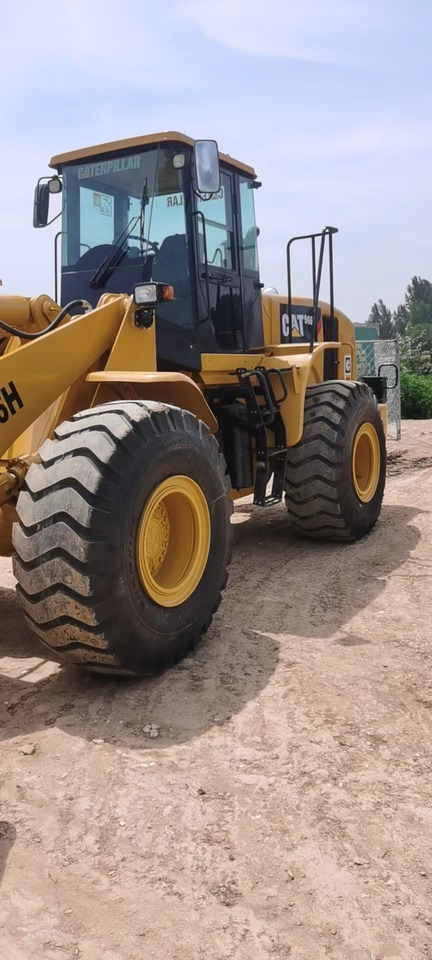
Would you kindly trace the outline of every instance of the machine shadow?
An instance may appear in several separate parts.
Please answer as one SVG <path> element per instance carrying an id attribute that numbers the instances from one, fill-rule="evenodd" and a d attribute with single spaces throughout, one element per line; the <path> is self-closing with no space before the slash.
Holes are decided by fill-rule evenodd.
<path id="1" fill-rule="evenodd" d="M 345 545 L 309 542 L 296 538 L 291 531 L 283 508 L 258 512 L 245 505 L 236 510 L 234 559 L 223 603 L 204 642 L 190 657 L 160 676 L 133 681 L 106 678 L 68 667 L 38 679 L 34 660 L 28 664 L 25 659 L 43 657 L 42 649 L 30 634 L 12 590 L 0 591 L 0 610 L 3 638 L 0 651 L 2 658 L 18 658 L 0 661 L 0 740 L 23 735 L 34 736 L 45 727 L 55 725 L 69 735 L 135 749 L 156 748 L 160 751 L 193 739 L 226 722 L 259 696 L 268 684 L 283 652 L 284 637 L 332 638 L 385 588 L 386 578 L 407 560 L 419 540 L 419 531 L 411 522 L 420 511 L 404 506 L 386 506 L 374 532 L 359 543 Z M 348 632 L 348 638 L 336 637 L 341 646 L 371 641 Z M 150 723 L 160 727 L 158 740 L 148 739 L 143 728 Z"/>
<path id="2" fill-rule="evenodd" d="M 16 839 L 16 829 L 9 821 L 0 820 L 0 888 L 2 883 L 3 878 L 9 853 Z"/>
<path id="3" fill-rule="evenodd" d="M 384 505 L 379 521 L 369 535 L 357 543 L 338 543 L 311 541 L 297 537 L 291 528 L 284 508 L 273 508 L 271 517 L 260 514 L 246 503 L 236 517 L 244 520 L 236 525 L 236 563 L 247 570 L 251 553 L 259 557 L 259 571 L 250 570 L 243 585 L 254 608 L 256 628 L 277 638 L 281 634 L 325 639 L 340 632 L 359 612 L 370 604 L 384 590 L 388 578 L 409 558 L 420 538 L 420 532 L 413 522 L 414 518 L 427 511 L 403 505 Z M 358 638 L 357 642 L 370 642 L 368 638 Z M 344 646 L 343 637 L 335 641 Z"/>
<path id="4" fill-rule="evenodd" d="M 222 607 L 202 644 L 185 660 L 159 676 L 130 680 L 89 673 L 73 667 L 64 667 L 38 679 L 38 672 L 46 673 L 50 661 L 44 662 L 44 651 L 27 626 L 13 590 L 0 590 L 0 614 L 4 638 L 0 646 L 0 741 L 23 735 L 37 739 L 37 732 L 54 724 L 69 735 L 91 740 L 102 740 L 131 748 L 162 748 L 197 737 L 213 727 L 224 723 L 258 696 L 266 686 L 277 665 L 279 644 L 273 640 L 250 635 L 240 623 L 228 624 Z M 148 739 L 142 729 L 150 722 L 161 727 L 158 740 Z"/>

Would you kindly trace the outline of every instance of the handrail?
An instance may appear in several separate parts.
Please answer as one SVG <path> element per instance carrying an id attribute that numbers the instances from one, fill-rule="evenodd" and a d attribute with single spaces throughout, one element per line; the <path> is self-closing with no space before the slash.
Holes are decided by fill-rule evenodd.
<path id="1" fill-rule="evenodd" d="M 54 281 L 54 299 L 57 304 L 58 302 L 58 240 L 66 231 L 58 231 L 54 238 L 54 274 L 55 272 Z"/>
<path id="2" fill-rule="evenodd" d="M 206 284 L 206 297 L 207 301 L 206 305 L 207 309 L 207 315 L 202 322 L 204 322 L 209 319 L 210 313 L 210 288 L 209 281 L 208 258 L 207 248 L 206 227 L 206 223 L 204 215 L 202 211 L 198 210 L 193 212 L 194 217 L 201 218 L 203 231 L 203 240 L 205 264 L 205 271 L 204 276 Z M 199 248 L 198 250 L 198 263 L 199 261 Z M 197 240 L 198 238 L 198 230 L 197 232 Z"/>
<path id="3" fill-rule="evenodd" d="M 319 233 L 298 236 L 291 238 L 288 242 L 286 250 L 287 264 L 288 306 L 289 334 L 288 342 L 292 344 L 292 282 L 291 259 L 291 248 L 294 243 L 301 240 L 311 240 L 312 264 L 313 304 L 313 319 L 309 342 L 309 351 L 312 352 L 316 338 L 319 316 L 319 297 L 324 257 L 326 239 L 328 236 L 329 248 L 329 275 L 330 297 L 330 319 L 334 321 L 334 289 L 333 266 L 333 234 L 339 232 L 337 228 L 327 226 Z M 320 245 L 317 268 L 316 255 L 316 241 L 320 237 Z"/>

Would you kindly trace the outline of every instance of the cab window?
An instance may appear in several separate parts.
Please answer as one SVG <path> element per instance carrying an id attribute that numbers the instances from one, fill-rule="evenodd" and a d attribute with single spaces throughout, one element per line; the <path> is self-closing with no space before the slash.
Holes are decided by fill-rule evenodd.
<path id="1" fill-rule="evenodd" d="M 256 226 L 255 218 L 254 199 L 254 193 L 251 180 L 241 179 L 240 184 L 241 237 L 241 253 L 243 268 L 254 273 L 258 273 L 258 261 L 257 238 L 259 232 Z"/>
<path id="2" fill-rule="evenodd" d="M 160 146 L 135 154 L 110 156 L 76 164 L 68 164 L 64 166 L 62 269 L 62 290 L 78 283 L 80 273 L 84 274 L 83 284 L 91 289 L 92 277 L 117 244 L 122 254 L 103 287 L 111 291 L 131 293 L 135 283 L 151 280 L 173 285 L 175 293 L 175 308 L 169 303 L 158 306 L 158 314 L 178 326 L 193 328 L 194 318 L 184 191 L 185 163 L 179 164 L 180 153 L 173 147 Z"/>
<path id="3" fill-rule="evenodd" d="M 221 188 L 218 194 L 213 195 L 210 199 L 204 200 L 198 197 L 198 209 L 203 215 L 205 219 L 208 265 L 214 267 L 224 269 L 235 269 L 233 249 L 233 227 L 230 178 L 227 174 L 221 173 Z M 200 257 L 201 263 L 205 263 L 205 256 L 203 238 L 202 219 L 198 218 L 200 244 Z"/>
<path id="4" fill-rule="evenodd" d="M 80 255 L 98 245 L 105 244 L 112 244 L 114 240 L 114 214 L 115 196 L 83 186 L 79 187 L 80 210 Z"/>

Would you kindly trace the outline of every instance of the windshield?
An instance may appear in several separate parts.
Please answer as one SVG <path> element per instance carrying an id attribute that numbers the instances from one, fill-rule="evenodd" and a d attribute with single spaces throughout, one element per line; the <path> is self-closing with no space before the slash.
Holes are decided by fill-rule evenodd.
<path id="1" fill-rule="evenodd" d="M 147 221 L 144 231 L 145 237 L 160 246 L 168 235 L 185 234 L 184 200 L 181 169 L 176 169 L 173 164 L 174 149 L 160 147 L 136 154 L 65 165 L 64 170 L 62 263 L 64 267 L 97 266 L 129 226 L 134 218 L 140 219 L 142 212 Z M 127 240 L 128 256 L 140 257 L 148 250 L 138 224 Z"/>
<path id="2" fill-rule="evenodd" d="M 191 292 L 189 262 L 189 247 L 186 228 L 184 182 L 187 154 L 177 146 L 160 145 L 138 153 L 120 154 L 110 158 L 102 157 L 74 164 L 66 164 L 63 169 L 62 300 L 80 295 L 96 303 L 103 290 L 121 293 L 131 293 L 135 283 L 152 279 L 174 285 L 177 305 L 175 322 L 188 326 L 192 324 Z M 179 300 L 186 300 L 185 310 L 180 309 Z M 107 259 L 108 269 L 98 270 Z M 90 292 L 93 285 L 97 288 L 94 294 Z"/>
<path id="3" fill-rule="evenodd" d="M 125 244 L 129 259 L 147 259 L 150 247 L 159 247 L 168 236 L 186 235 L 182 170 L 174 168 L 173 157 L 180 157 L 172 148 L 160 148 L 107 160 L 93 160 L 88 163 L 68 164 L 64 167 L 62 267 L 90 269 L 98 266 L 123 234 L 128 234 Z"/>

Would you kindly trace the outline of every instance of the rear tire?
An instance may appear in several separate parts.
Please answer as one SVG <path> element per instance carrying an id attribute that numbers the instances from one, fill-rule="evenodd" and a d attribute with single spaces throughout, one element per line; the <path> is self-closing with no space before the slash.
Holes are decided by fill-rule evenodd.
<path id="1" fill-rule="evenodd" d="M 54 441 L 47 440 L 40 451 L 40 463 L 31 465 L 17 507 L 20 522 L 14 526 L 14 572 L 18 582 L 17 592 L 30 626 L 58 660 L 106 671 L 139 675 L 157 671 L 184 656 L 209 627 L 226 582 L 231 550 L 229 485 L 224 460 L 206 426 L 187 411 L 155 402 L 122 401 L 88 409 L 56 428 Z M 170 570 L 157 584 L 155 569 L 166 562 Z M 163 502 L 158 490 L 166 490 Z M 149 508 L 150 520 L 143 530 Z"/>
<path id="2" fill-rule="evenodd" d="M 306 390 L 304 429 L 301 441 L 289 450 L 286 477 L 286 503 L 290 518 L 296 531 L 309 538 L 336 540 L 357 540 L 369 532 L 376 522 L 380 512 L 385 484 L 386 459 L 384 430 L 375 397 L 368 386 L 360 382 L 334 381 L 312 386 Z"/>

